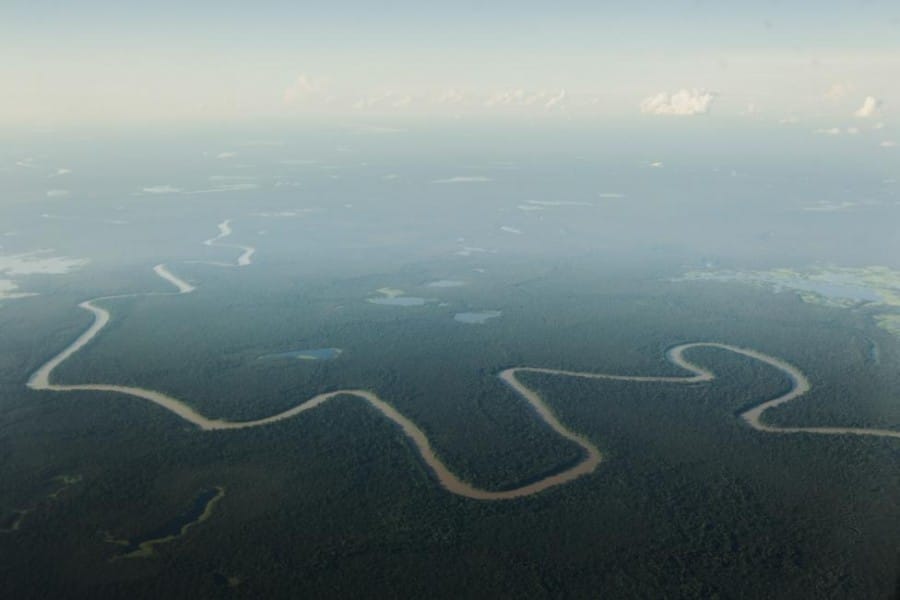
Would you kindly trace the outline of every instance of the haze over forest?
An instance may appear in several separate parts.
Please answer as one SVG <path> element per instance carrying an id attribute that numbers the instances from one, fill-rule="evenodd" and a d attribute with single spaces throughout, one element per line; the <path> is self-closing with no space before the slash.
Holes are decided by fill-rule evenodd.
<path id="1" fill-rule="evenodd" d="M 900 594 L 900 118 L 900 10 L 888 2 L 714 5 L 705 2 L 647 3 L 619 7 L 582 3 L 363 4 L 119 3 L 91 0 L 75 6 L 13 1 L 0 16 L 0 69 L 10 84 L 0 102 L 0 597 L 322 597 L 893 598 Z"/>

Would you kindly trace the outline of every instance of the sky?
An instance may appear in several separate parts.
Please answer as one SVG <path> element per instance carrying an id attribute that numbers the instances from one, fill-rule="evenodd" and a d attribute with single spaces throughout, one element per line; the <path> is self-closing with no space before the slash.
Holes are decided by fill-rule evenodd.
<path id="1" fill-rule="evenodd" d="M 302 118 L 306 116 L 409 115 L 634 118 L 653 116 L 753 117 L 774 120 L 860 118 L 890 119 L 900 100 L 900 3 L 879 1 L 815 1 L 710 2 L 674 0 L 666 2 L 537 2 L 532 0 L 477 2 L 348 1 L 171 2 L 5 0 L 0 6 L 0 76 L 5 81 L 0 99 L 0 123 L 38 125 L 89 122 L 279 118 Z M 869 104 L 866 117 L 853 116 Z"/>

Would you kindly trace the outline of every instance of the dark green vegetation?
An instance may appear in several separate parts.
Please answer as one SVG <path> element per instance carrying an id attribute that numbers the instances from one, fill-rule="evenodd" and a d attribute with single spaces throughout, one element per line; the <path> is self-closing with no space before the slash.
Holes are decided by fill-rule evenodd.
<path id="1" fill-rule="evenodd" d="M 787 388 L 783 376 L 751 360 L 713 349 L 693 349 L 689 357 L 720 375 L 716 382 L 689 386 L 575 380 L 524 373 L 569 427 L 590 437 L 606 456 L 597 473 L 531 498 L 492 503 L 460 499 L 439 488 L 399 430 L 359 400 L 344 397 L 289 421 L 251 430 L 201 432 L 147 402 L 114 395 L 33 393 L 23 387 L 29 373 L 86 327 L 91 317 L 73 306 L 94 290 L 80 290 L 2 307 L 0 325 L 0 510 L 31 507 L 53 477 L 78 472 L 84 479 L 26 516 L 19 531 L 0 535 L 0 597 L 374 597 L 383 596 L 888 598 L 896 589 L 900 536 L 900 445 L 895 440 L 762 434 L 744 426 L 737 413 Z M 421 427 L 446 463 L 466 479 L 493 490 L 514 486 L 577 461 L 577 449 L 549 433 L 517 397 L 493 376 L 505 366 L 523 365 L 629 374 L 682 374 L 663 357 L 667 346 L 686 341 L 719 341 L 757 349 L 797 364 L 815 385 L 810 395 L 766 415 L 781 424 L 900 427 L 900 344 L 859 314 L 803 304 L 797 298 L 734 286 L 661 283 L 659 274 L 631 277 L 594 268 L 485 262 L 485 275 L 454 272 L 452 263 L 357 278 L 291 278 L 288 265 L 234 271 L 175 265 L 172 270 L 202 284 L 196 295 L 109 301 L 114 320 L 96 341 L 55 373 L 60 382 L 117 382 L 157 389 L 188 400 L 206 415 L 248 420 L 278 412 L 324 390 L 355 387 L 373 389 Z M 120 549 L 104 541 L 104 532 L 132 540 L 181 514 L 201 489 L 228 488 L 211 518 L 144 559 L 108 562 Z M 362 300 L 384 284 L 447 301 L 451 306 L 390 307 L 369 305 Z M 256 356 L 299 348 L 344 348 L 334 361 L 257 361 Z M 504 316 L 477 327 L 455 323 L 454 312 L 499 308 Z M 147 270 L 121 277 L 128 291 L 163 287 Z M 427 291 L 416 287 L 442 276 L 470 280 L 466 287 Z"/>
<path id="2" fill-rule="evenodd" d="M 192 500 L 188 508 L 180 514 L 150 531 L 142 534 L 134 539 L 120 540 L 111 537 L 107 540 L 122 547 L 122 556 L 127 558 L 134 557 L 148 557 L 153 554 L 152 547 L 160 543 L 166 543 L 186 533 L 193 526 L 212 515 L 212 503 L 224 493 L 223 488 L 203 490 Z M 149 549 L 144 550 L 143 545 L 150 543 Z"/>

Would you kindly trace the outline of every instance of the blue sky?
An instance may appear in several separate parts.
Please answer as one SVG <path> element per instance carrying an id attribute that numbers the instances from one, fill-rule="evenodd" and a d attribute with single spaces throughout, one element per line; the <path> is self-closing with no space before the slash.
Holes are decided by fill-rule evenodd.
<path id="1" fill-rule="evenodd" d="M 659 93 L 714 92 L 716 113 L 732 115 L 765 110 L 782 119 L 798 113 L 814 116 L 848 115 L 872 95 L 884 109 L 900 101 L 900 5 L 896 2 L 560 2 L 300 2 L 60 2 L 7 0 L 0 9 L 0 68 L 15 91 L 0 100 L 0 121 L 105 119 L 222 118 L 353 112 L 446 113 L 495 112 L 501 106 L 528 115 L 535 109 L 613 117 L 639 113 L 642 100 Z M 513 99 L 491 103 L 491 98 Z"/>

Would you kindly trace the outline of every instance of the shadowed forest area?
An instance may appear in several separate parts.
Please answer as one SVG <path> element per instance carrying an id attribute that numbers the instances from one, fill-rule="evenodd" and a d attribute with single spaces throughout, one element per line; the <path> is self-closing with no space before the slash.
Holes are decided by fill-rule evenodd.
<path id="1" fill-rule="evenodd" d="M 203 432 L 149 403 L 115 394 L 31 392 L 22 385 L 32 370 L 86 326 L 85 316 L 61 299 L 11 306 L 3 312 L 3 391 L 6 408 L 1 434 L 4 524 L 28 507 L 17 530 L 2 534 L 4 586 L 9 597 L 130 595 L 136 597 L 182 594 L 287 597 L 297 594 L 456 596 L 478 590 L 486 595 L 655 596 L 886 597 L 895 587 L 900 488 L 893 472 L 900 450 L 894 440 L 762 434 L 739 420 L 738 413 L 789 388 L 783 374 L 748 358 L 709 348 L 692 349 L 687 358 L 717 374 L 714 382 L 683 385 L 570 379 L 522 372 L 567 426 L 599 446 L 605 459 L 595 472 L 564 486 L 514 501 L 482 502 L 455 497 L 441 488 L 398 428 L 357 398 L 345 397 L 283 422 L 250 430 Z M 636 375 L 684 375 L 664 358 L 666 349 L 683 341 L 712 340 L 763 350 L 799 366 L 815 386 L 811 394 L 765 414 L 774 424 L 896 426 L 896 340 L 854 312 L 804 304 L 795 297 L 730 286 L 669 283 L 654 277 L 591 277 L 582 271 L 511 264 L 489 284 L 465 289 L 466 303 L 502 310 L 502 317 L 478 326 L 453 321 L 454 307 L 382 307 L 363 301 L 384 277 L 305 281 L 302 292 L 271 294 L 283 277 L 275 268 L 242 277 L 236 290 L 214 274 L 196 296 L 110 300 L 111 328 L 54 373 L 60 382 L 114 382 L 163 390 L 216 417 L 248 420 L 281 411 L 318 392 L 355 387 L 374 390 L 423 429 L 438 454 L 459 477 L 486 489 L 508 489 L 559 471 L 580 459 L 579 448 L 553 434 L 495 374 L 512 365 Z M 172 525 L 205 491 L 228 489 L 208 518 L 145 557 L 109 561 L 122 551 L 108 539 L 133 540 Z M 340 347 L 345 351 L 335 360 L 257 361 L 257 356 L 304 347 Z M 422 265 L 389 275 L 391 284 L 413 291 L 432 275 Z M 51 497 L 48 488 L 63 474 L 79 478 Z M 28 354 L 8 352 L 31 335 L 39 341 Z M 880 346 L 880 364 L 865 360 L 870 343 Z M 53 576 L 27 568 L 34 564 L 54 565 Z M 36 336 L 23 323 L 47 323 Z"/>

